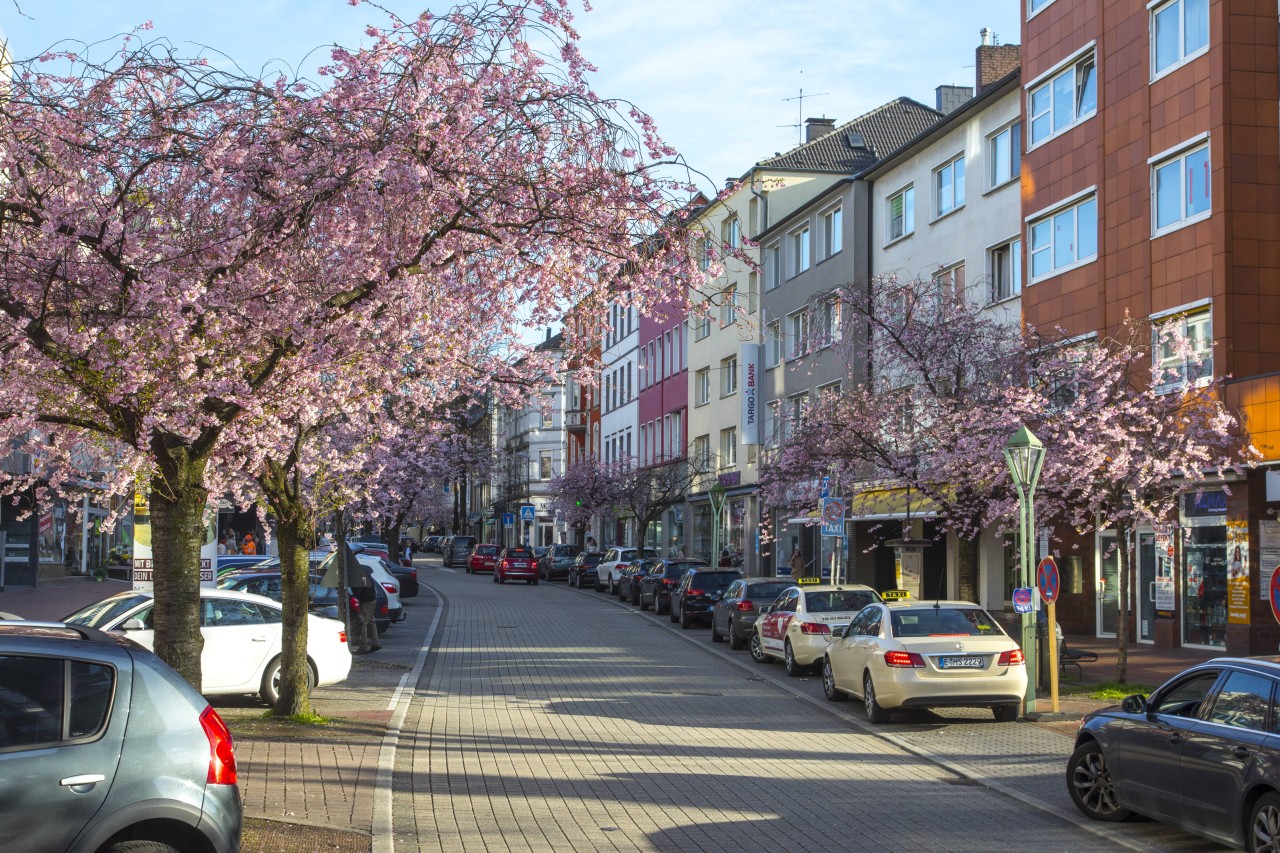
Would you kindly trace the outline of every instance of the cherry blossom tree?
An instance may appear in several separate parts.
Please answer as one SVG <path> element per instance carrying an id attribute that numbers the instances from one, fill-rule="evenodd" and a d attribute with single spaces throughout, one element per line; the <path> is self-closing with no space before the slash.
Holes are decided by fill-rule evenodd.
<path id="1" fill-rule="evenodd" d="M 337 405 L 352 370 L 390 394 L 402 383 L 405 353 L 420 352 L 422 381 L 451 393 L 485 383 L 489 365 L 475 362 L 473 342 L 495 327 L 507 331 L 510 353 L 520 354 L 519 328 L 551 322 L 569 305 L 622 285 L 640 304 L 695 277 L 687 240 L 673 235 L 639 252 L 640 238 L 681 227 L 667 217 L 667 200 L 688 190 L 653 178 L 652 165 L 673 159 L 645 115 L 593 94 L 567 7 L 551 0 L 493 1 L 370 28 L 367 49 L 334 48 L 318 79 L 260 79 L 182 55 L 166 43 L 129 37 L 103 62 L 68 54 L 15 63 L 0 122 L 0 375 L 7 392 L 0 437 L 24 447 L 36 426 L 59 447 L 93 436 L 119 458 L 108 491 L 149 490 L 155 540 L 155 650 L 191 682 L 201 683 L 197 585 L 202 519 L 210 494 L 251 492 L 253 478 L 304 449 L 317 410 Z M 48 469 L 49 484 L 67 480 Z"/>
<path id="2" fill-rule="evenodd" d="M 548 508 L 554 513 L 561 516 L 573 529 L 585 530 L 596 515 L 614 509 L 621 501 L 627 484 L 626 467 L 618 463 L 607 462 L 592 456 L 588 456 L 566 466 L 562 473 L 553 477 L 547 488 L 552 497 Z"/>

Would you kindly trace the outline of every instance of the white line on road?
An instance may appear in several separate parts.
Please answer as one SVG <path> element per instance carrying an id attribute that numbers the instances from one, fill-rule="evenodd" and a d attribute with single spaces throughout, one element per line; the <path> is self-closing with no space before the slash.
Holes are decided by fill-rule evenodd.
<path id="1" fill-rule="evenodd" d="M 372 853 L 393 853 L 394 849 L 392 784 L 395 760 L 399 737 L 408 709 L 416 692 L 416 686 L 426 662 L 444 605 L 444 600 L 437 592 L 423 585 L 438 601 L 436 610 L 412 670 L 404 674 L 392 696 L 387 709 L 392 712 L 380 747 L 374 793 L 372 832 Z"/>

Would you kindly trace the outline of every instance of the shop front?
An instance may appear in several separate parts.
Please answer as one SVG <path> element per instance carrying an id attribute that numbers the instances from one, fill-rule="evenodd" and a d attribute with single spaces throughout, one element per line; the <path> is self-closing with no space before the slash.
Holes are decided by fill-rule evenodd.
<path id="1" fill-rule="evenodd" d="M 1223 490 L 1206 490 L 1196 494 L 1183 495 L 1180 520 L 1182 576 L 1181 639 L 1183 645 L 1216 649 L 1225 647 L 1228 621 L 1227 597 L 1228 581 L 1228 533 L 1227 496 Z"/>

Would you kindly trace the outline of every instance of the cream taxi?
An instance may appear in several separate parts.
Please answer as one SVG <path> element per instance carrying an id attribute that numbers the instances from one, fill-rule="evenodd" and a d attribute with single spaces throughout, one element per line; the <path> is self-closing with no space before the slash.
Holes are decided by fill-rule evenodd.
<path id="1" fill-rule="evenodd" d="M 863 700 L 870 723 L 888 722 L 891 709 L 918 707 L 990 707 L 998 721 L 1016 721 L 1027 687 L 1027 674 L 1022 651 L 983 608 L 970 602 L 899 599 L 874 603 L 865 608 L 827 648 L 823 662 L 823 688 L 828 700 L 843 701 L 854 695 Z"/>
<path id="2" fill-rule="evenodd" d="M 819 579 L 800 579 L 797 584 L 782 591 L 771 605 L 765 608 L 755 624 L 750 643 L 751 657 L 758 663 L 781 659 L 789 676 L 801 676 L 823 660 L 830 638 L 844 629 L 854 616 L 867 606 L 882 599 L 870 586 L 822 584 Z"/>

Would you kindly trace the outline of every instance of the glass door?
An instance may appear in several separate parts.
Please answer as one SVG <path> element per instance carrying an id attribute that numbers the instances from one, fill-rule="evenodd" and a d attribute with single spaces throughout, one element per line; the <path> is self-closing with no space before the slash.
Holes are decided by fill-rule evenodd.
<path id="1" fill-rule="evenodd" d="M 1155 532 L 1139 532 L 1138 537 L 1138 581 L 1135 591 L 1139 623 L 1137 627 L 1139 642 L 1154 643 L 1156 568 Z"/>
<path id="2" fill-rule="evenodd" d="M 1096 637 L 1115 637 L 1118 623 L 1119 559 L 1117 536 L 1114 531 L 1104 531 L 1097 536 L 1095 560 L 1096 572 Z"/>

